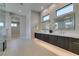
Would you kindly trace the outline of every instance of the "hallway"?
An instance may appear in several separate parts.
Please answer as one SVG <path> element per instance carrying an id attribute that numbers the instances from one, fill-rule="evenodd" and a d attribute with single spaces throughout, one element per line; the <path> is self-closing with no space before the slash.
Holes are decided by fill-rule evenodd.
<path id="1" fill-rule="evenodd" d="M 45 49 L 40 47 L 33 42 L 29 40 L 19 39 L 16 39 L 9 41 L 7 45 L 7 48 L 3 55 L 6 56 L 55 56 L 55 54 L 53 54 Z"/>

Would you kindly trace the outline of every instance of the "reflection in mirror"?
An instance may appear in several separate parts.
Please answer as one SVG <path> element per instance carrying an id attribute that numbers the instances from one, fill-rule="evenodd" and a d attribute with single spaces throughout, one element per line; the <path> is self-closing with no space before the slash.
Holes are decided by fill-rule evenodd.
<path id="1" fill-rule="evenodd" d="M 49 16 L 51 15 L 47 15 L 42 17 L 42 23 L 41 21 L 42 25 L 42 30 L 48 31 L 49 29 L 49 23 L 50 17 Z"/>
<path id="2" fill-rule="evenodd" d="M 73 21 L 69 19 L 65 21 L 65 28 L 73 28 L 74 24 L 73 26 Z"/>
<path id="3" fill-rule="evenodd" d="M 55 22 L 55 30 L 60 29 L 75 29 L 74 22 L 75 17 L 74 19 L 75 15 L 73 14 L 68 14 L 70 15 L 66 15 L 58 18 L 54 20 Z"/>
<path id="4" fill-rule="evenodd" d="M 55 26 L 55 30 L 59 29 L 58 28 L 58 23 L 56 21 Z"/>

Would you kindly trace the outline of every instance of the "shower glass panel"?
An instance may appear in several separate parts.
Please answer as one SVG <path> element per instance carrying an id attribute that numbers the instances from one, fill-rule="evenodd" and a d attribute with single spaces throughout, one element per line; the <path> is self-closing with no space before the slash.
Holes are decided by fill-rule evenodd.
<path id="1" fill-rule="evenodd" d="M 6 14 L 5 13 L 7 12 L 4 11 L 5 7 L 5 4 L 4 3 L 0 3 L 0 56 L 1 54 L 2 53 L 4 48 L 3 47 L 3 42 L 5 42 L 6 33 L 5 24 L 5 18 Z"/>

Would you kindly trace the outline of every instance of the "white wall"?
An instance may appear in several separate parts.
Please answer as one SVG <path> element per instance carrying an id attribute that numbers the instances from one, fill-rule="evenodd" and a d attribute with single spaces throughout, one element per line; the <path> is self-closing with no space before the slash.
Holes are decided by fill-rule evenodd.
<path id="1" fill-rule="evenodd" d="M 76 4 L 75 5 L 75 31 L 79 33 L 79 3 L 78 3 Z"/>
<path id="2" fill-rule="evenodd" d="M 28 15 L 26 17 L 26 38 L 27 40 L 31 40 L 31 10 L 29 10 Z"/>
<path id="3" fill-rule="evenodd" d="M 38 31 L 40 29 L 39 25 L 40 19 L 41 21 L 40 13 L 39 12 L 31 11 L 31 34 L 33 39 L 34 37 L 34 33 Z"/>
<path id="4" fill-rule="evenodd" d="M 39 23 L 40 17 L 40 13 L 33 11 L 29 10 L 28 14 L 26 18 L 26 38 L 28 41 L 33 39 L 31 38 L 34 38 L 34 33 L 39 30 L 40 27 L 39 26 L 40 21 Z M 32 41 L 30 41 L 30 42 L 31 42 Z"/>
<path id="5" fill-rule="evenodd" d="M 21 16 L 20 19 L 20 35 L 21 39 L 26 39 L 26 17 Z"/>

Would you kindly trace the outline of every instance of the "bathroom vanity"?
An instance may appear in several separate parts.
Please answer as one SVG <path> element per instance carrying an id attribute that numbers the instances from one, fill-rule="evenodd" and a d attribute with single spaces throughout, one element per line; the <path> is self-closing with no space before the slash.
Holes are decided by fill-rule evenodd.
<path id="1" fill-rule="evenodd" d="M 79 54 L 79 38 L 77 37 L 78 38 L 74 37 L 76 38 L 67 36 L 62 35 L 58 35 L 54 34 L 56 35 L 53 34 L 41 33 L 35 33 L 35 38 L 39 39 L 46 42 L 59 47 L 65 49 L 74 53 Z"/>
<path id="2" fill-rule="evenodd" d="M 38 32 L 35 33 L 35 38 L 39 39 L 43 41 L 51 44 L 64 49 L 79 55 L 79 35 L 77 25 L 78 24 L 79 24 L 78 22 L 77 24 L 77 18 L 76 19 L 77 15 L 76 11 L 74 7 L 77 7 L 73 4 L 71 3 L 69 4 L 68 4 L 64 6 L 61 8 L 55 10 L 56 15 L 55 16 L 55 17 L 52 15 L 53 18 L 49 17 L 49 22 L 48 21 L 44 22 L 42 23 L 41 21 L 41 24 L 46 23 L 47 24 L 45 24 L 41 26 L 42 29 Z M 54 33 L 50 33 L 47 31 L 52 30 L 54 30 L 52 32 Z M 43 17 L 42 20 L 44 20 Z M 40 32 L 43 31 L 45 32 Z M 49 23 L 47 23 L 46 22 L 47 22 Z M 50 26 L 47 26 L 48 25 Z"/>

